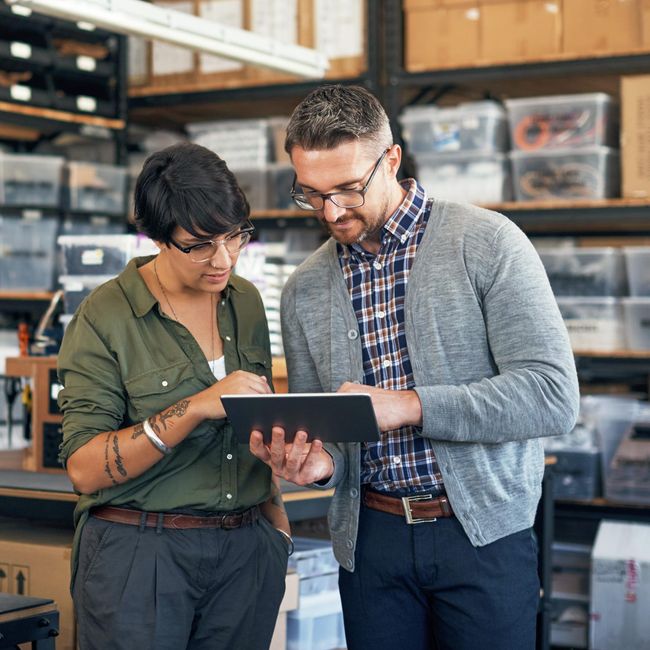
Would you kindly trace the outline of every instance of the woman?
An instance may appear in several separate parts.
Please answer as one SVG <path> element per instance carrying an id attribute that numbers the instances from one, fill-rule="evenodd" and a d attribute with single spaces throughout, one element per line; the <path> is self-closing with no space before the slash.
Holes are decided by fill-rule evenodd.
<path id="1" fill-rule="evenodd" d="M 249 206 L 232 173 L 218 156 L 203 147 L 187 143 L 172 146 L 147 158 L 135 188 L 136 226 L 160 247 L 158 256 L 133 259 L 119 276 L 98 288 L 83 302 L 67 329 L 59 356 L 60 407 L 63 412 L 63 442 L 60 456 L 80 497 L 77 508 L 72 587 L 81 649 L 267 649 L 283 593 L 290 540 L 288 522 L 278 489 L 265 465 L 253 457 L 245 445 L 239 445 L 224 417 L 221 394 L 271 392 L 271 360 L 267 324 L 259 293 L 250 283 L 232 274 L 239 252 L 250 240 Z"/>

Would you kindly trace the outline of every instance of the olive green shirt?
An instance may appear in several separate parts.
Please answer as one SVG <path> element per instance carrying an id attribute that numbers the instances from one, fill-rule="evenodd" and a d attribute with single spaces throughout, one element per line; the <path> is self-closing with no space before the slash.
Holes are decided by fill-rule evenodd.
<path id="1" fill-rule="evenodd" d="M 216 380 L 202 351 L 194 338 L 184 326 L 165 315 L 138 272 L 138 268 L 153 258 L 133 259 L 120 275 L 97 288 L 84 301 L 67 327 L 58 359 L 59 380 L 63 386 L 58 399 L 63 415 L 63 439 L 59 459 L 64 463 L 74 451 L 98 435 L 133 425 L 214 384 Z M 264 501 L 270 497 L 270 469 L 251 455 L 247 445 L 238 444 L 229 424 L 222 419 L 203 421 L 168 455 L 138 477 L 89 495 L 81 495 L 75 511 L 76 538 L 92 507 L 107 504 L 157 512 L 176 510 L 227 511 L 244 509 Z M 271 378 L 271 359 L 267 321 L 259 292 L 250 282 L 232 275 L 216 308 L 227 373 L 241 369 Z"/>

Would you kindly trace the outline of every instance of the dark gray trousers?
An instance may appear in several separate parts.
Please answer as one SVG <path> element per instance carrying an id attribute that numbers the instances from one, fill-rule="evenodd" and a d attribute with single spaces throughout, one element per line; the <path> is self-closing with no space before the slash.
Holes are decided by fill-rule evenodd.
<path id="1" fill-rule="evenodd" d="M 280 603 L 284 593 L 289 547 L 282 536 L 262 517 L 253 525 L 231 530 L 213 529 L 194 529 L 184 530 L 144 528 L 96 519 L 90 516 L 82 532 L 78 569 L 73 589 L 73 597 L 77 619 L 80 650 L 268 650 Z"/>

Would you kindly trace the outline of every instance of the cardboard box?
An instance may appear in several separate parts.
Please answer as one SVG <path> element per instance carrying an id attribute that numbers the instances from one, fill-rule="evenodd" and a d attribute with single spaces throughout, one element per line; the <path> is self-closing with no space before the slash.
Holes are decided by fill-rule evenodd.
<path id="1" fill-rule="evenodd" d="M 280 606 L 278 618 L 269 650 L 286 650 L 287 640 L 287 612 L 294 610 L 298 607 L 299 585 L 299 577 L 297 573 L 290 569 L 286 577 L 286 587 L 284 596 Z"/>
<path id="2" fill-rule="evenodd" d="M 621 138 L 622 196 L 629 198 L 643 198 L 650 197 L 650 75 L 623 77 L 621 81 Z"/>
<path id="3" fill-rule="evenodd" d="M 639 0 L 641 16 L 641 34 L 642 46 L 644 50 L 650 49 L 650 0 Z"/>
<path id="4" fill-rule="evenodd" d="M 638 0 L 563 0 L 563 52 L 572 55 L 587 55 L 629 52 L 641 47 L 641 34 L 640 17 Z"/>
<path id="5" fill-rule="evenodd" d="M 561 20 L 560 5 L 558 1 L 550 2 L 543 0 L 513 0 L 496 2 L 483 0 L 481 7 L 480 33 L 481 57 L 489 62 L 518 62 L 537 59 L 545 56 L 557 54 L 561 51 Z"/>
<path id="6" fill-rule="evenodd" d="M 591 650 L 604 650 L 621 649 L 650 650 L 650 554 L 650 524 L 616 522 L 603 520 L 600 525 L 592 553 L 592 562 L 589 646 Z"/>
<path id="7" fill-rule="evenodd" d="M 480 11 L 476 3 L 453 7 L 414 8 L 405 13 L 405 66 L 407 70 L 413 72 L 443 68 L 470 66 L 475 64 L 479 57 L 479 27 Z"/>
<path id="8" fill-rule="evenodd" d="M 60 634 L 56 640 L 57 650 L 76 650 L 76 633 L 72 599 L 69 591 L 70 579 L 70 561 L 73 530 L 55 528 L 11 520 L 1 520 L 0 525 L 0 591 L 17 594 L 48 598 L 55 600 L 60 616 Z"/>

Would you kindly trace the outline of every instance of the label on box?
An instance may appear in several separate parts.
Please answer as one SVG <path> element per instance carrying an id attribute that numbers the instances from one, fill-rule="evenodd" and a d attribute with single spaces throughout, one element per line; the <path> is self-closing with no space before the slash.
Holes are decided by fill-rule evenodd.
<path id="1" fill-rule="evenodd" d="M 32 53 L 32 49 L 30 45 L 26 43 L 18 42 L 12 42 L 10 46 L 10 51 L 12 56 L 17 58 L 28 59 L 30 58 Z"/>
<path id="2" fill-rule="evenodd" d="M 104 255 L 104 251 L 100 247 L 95 249 L 89 249 L 82 252 L 81 261 L 82 265 L 87 266 L 97 266 L 103 264 Z"/>
<path id="3" fill-rule="evenodd" d="M 12 85 L 10 89 L 10 93 L 12 98 L 19 101 L 30 101 L 32 94 L 31 90 L 28 86 L 18 85 Z"/>
<path id="4" fill-rule="evenodd" d="M 96 67 L 96 63 L 95 59 L 89 56 L 78 56 L 76 59 L 76 64 L 78 69 L 85 71 L 91 71 L 89 72 L 95 71 Z"/>
<path id="5" fill-rule="evenodd" d="M 87 96 L 80 96 L 76 98 L 76 103 L 78 110 L 86 112 L 95 112 L 97 108 L 97 102 L 95 98 Z"/>

